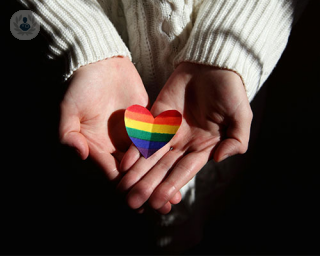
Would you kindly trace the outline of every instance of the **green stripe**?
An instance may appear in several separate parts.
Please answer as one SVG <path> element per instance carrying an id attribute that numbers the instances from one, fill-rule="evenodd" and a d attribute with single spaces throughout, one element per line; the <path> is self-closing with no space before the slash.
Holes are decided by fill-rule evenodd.
<path id="1" fill-rule="evenodd" d="M 126 127 L 128 134 L 131 137 L 149 141 L 167 142 L 175 135 L 173 134 L 168 134 L 156 133 L 152 133 L 136 129 L 132 128 Z"/>

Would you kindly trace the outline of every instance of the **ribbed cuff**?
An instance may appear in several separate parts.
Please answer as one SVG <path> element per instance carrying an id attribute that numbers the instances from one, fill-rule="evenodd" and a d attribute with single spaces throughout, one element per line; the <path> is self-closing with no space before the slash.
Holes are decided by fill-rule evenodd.
<path id="1" fill-rule="evenodd" d="M 251 101 L 278 61 L 286 45 L 290 32 L 293 19 L 293 5 L 291 1 L 286 1 L 282 2 L 270 0 L 264 1 L 261 0 L 251 1 L 242 0 L 234 1 L 223 0 L 225 1 L 206 1 L 200 8 L 196 21 L 186 45 L 178 55 L 175 60 L 175 66 L 184 61 L 215 66 L 234 71 L 240 75 L 245 86 L 248 98 Z"/>
<path id="2" fill-rule="evenodd" d="M 68 63 L 65 74 L 65 79 L 68 79 L 79 67 L 108 58 L 116 56 L 127 56 L 131 59 L 131 54 L 112 24 L 97 1 L 93 1 L 80 0 L 76 1 L 56 0 L 46 0 L 42 1 L 38 0 L 33 1 L 29 0 L 18 0 L 35 13 L 41 25 L 41 28 L 48 34 L 49 42 L 50 57 L 60 56 L 63 55 L 67 57 Z"/>

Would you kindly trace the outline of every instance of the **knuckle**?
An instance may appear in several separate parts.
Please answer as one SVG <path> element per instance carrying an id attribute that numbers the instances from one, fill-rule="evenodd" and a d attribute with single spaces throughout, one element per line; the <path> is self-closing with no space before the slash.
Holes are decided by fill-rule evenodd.
<path id="1" fill-rule="evenodd" d="M 185 178 L 186 177 L 190 177 L 191 173 L 191 171 L 192 165 L 188 165 L 182 161 L 178 163 L 175 167 L 175 169 L 177 172 L 184 173 Z M 175 185 L 174 184 L 170 184 L 171 188 L 175 188 Z"/>
<path id="2" fill-rule="evenodd" d="M 168 170 L 173 166 L 166 161 L 161 161 L 157 163 L 158 167 L 159 168 L 163 170 Z"/>

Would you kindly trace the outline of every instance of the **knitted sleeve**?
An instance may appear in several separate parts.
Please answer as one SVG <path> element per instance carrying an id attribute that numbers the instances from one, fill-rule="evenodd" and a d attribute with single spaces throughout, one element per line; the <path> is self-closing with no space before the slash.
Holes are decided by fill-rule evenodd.
<path id="1" fill-rule="evenodd" d="M 127 56 L 131 59 L 130 53 L 125 44 L 122 40 L 117 31 L 107 16 L 100 4 L 97 0 L 30 0 L 17 0 L 23 5 L 34 12 L 41 25 L 41 29 L 48 35 L 50 57 L 54 57 L 63 55 L 67 58 L 68 62 L 65 78 L 69 78 L 75 70 L 84 65 L 115 56 Z"/>
<path id="2" fill-rule="evenodd" d="M 272 71 L 280 57 L 286 45 L 291 29 L 294 18 L 294 13 L 296 6 L 296 2 L 289 0 L 218 0 L 216 1 L 208 0 L 203 2 L 199 9 L 191 34 L 185 46 L 175 59 L 175 66 L 184 61 L 210 65 L 234 71 L 240 75 L 245 86 L 248 98 L 251 101 L 259 89 Z"/>

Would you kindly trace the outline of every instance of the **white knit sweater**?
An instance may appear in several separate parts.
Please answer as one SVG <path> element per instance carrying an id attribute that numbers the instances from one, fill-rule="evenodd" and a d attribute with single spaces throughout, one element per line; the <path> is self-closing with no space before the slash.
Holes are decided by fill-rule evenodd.
<path id="1" fill-rule="evenodd" d="M 178 64 L 185 61 L 210 65 L 234 71 L 240 75 L 247 91 L 248 100 L 252 100 L 277 63 L 286 45 L 297 10 L 302 7 L 293 0 L 152 0 L 17 0 L 35 12 L 42 28 L 49 36 L 50 57 L 65 56 L 68 61 L 67 69 L 65 74 L 66 80 L 81 66 L 115 56 L 128 56 L 134 63 L 147 89 L 151 103 L 155 98 L 168 78 Z M 192 213 L 191 209 L 196 201 L 206 200 L 205 194 L 212 189 L 214 177 L 212 169 L 225 166 L 215 166 L 211 160 L 203 169 L 198 179 L 203 181 L 199 190 L 195 188 L 195 177 L 181 189 L 184 204 L 180 204 L 169 214 L 161 217 L 161 225 L 171 225 L 175 223 L 183 223 Z M 162 246 L 166 246 L 173 237 L 159 237 L 158 243 Z M 187 241 L 190 246 L 190 233 L 178 234 L 182 236 L 188 236 Z"/>
<path id="2" fill-rule="evenodd" d="M 36 13 L 44 31 L 48 33 L 50 38 L 49 47 L 51 57 L 62 55 L 67 57 L 69 63 L 65 75 L 67 79 L 81 66 L 114 56 L 127 56 L 132 60 L 141 76 L 151 98 L 156 96 L 176 66 L 181 62 L 186 61 L 205 64 L 232 70 L 240 75 L 244 83 L 250 102 L 271 72 L 279 59 L 287 43 L 294 17 L 295 1 L 287 0 L 165 0 L 158 1 L 121 0 L 19 0 L 22 4 Z"/>

